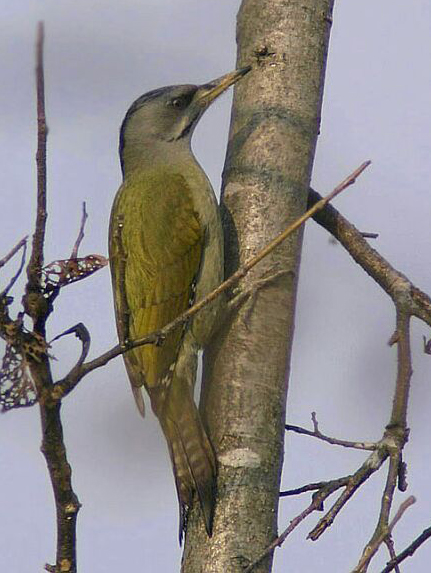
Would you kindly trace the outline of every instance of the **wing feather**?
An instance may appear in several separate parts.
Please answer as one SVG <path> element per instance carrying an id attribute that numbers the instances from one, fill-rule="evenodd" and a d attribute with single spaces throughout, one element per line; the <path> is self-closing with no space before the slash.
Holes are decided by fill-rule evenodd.
<path id="1" fill-rule="evenodd" d="M 121 339 L 135 339 L 163 327 L 188 308 L 193 291 L 193 284 L 199 274 L 204 238 L 204 231 L 194 208 L 191 192 L 184 178 L 176 173 L 148 173 L 144 176 L 133 178 L 124 182 L 117 195 L 111 216 L 110 245 L 111 270 L 114 284 L 117 325 Z M 169 335 L 162 346 L 146 345 L 127 353 L 125 360 L 134 386 L 145 384 L 149 388 L 157 386 L 169 372 L 169 368 L 176 358 L 180 346 L 183 330 L 179 328 Z"/>

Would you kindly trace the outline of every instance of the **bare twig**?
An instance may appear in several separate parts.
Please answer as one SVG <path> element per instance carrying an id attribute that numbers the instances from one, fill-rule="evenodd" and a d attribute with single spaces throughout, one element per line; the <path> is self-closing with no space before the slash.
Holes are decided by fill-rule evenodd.
<path id="1" fill-rule="evenodd" d="M 415 316 L 431 326 L 431 298 L 411 283 L 405 276 L 391 266 L 382 256 L 369 246 L 358 230 L 352 225 L 332 206 L 328 205 L 325 209 L 314 216 L 315 220 L 333 234 L 336 239 L 340 241 L 354 259 L 387 293 L 393 301 L 397 315 L 397 328 L 390 341 L 391 345 L 397 343 L 398 364 L 397 378 L 390 421 L 385 436 L 393 441 L 388 443 L 388 453 L 390 461 L 386 484 L 382 499 L 380 515 L 374 534 L 366 546 L 360 561 L 355 571 L 364 572 L 378 547 L 387 537 L 388 518 L 397 481 L 400 491 L 406 490 L 406 467 L 402 459 L 402 451 L 408 436 L 407 423 L 406 419 L 411 377 L 412 373 L 410 343 L 410 317 Z M 320 199 L 320 195 L 310 189 L 309 205 Z"/>
<path id="2" fill-rule="evenodd" d="M 80 356 L 77 362 L 68 375 L 73 376 L 73 372 L 79 369 L 84 362 L 89 352 L 91 340 L 90 333 L 83 323 L 78 323 L 55 337 L 51 342 L 53 342 L 66 335 L 73 334 L 81 341 L 82 347 Z M 49 398 L 56 402 L 61 400 L 65 394 L 65 387 L 57 382 L 51 390 Z"/>
<path id="3" fill-rule="evenodd" d="M 409 496 L 406 500 L 401 503 L 395 515 L 391 521 L 389 525 L 389 529 L 391 533 L 392 532 L 395 526 L 400 520 L 404 514 L 407 509 L 415 503 L 416 503 L 416 498 L 413 496 Z"/>
<path id="4" fill-rule="evenodd" d="M 390 423 L 387 428 L 382 439 L 376 444 L 364 444 L 371 447 L 361 448 L 374 450 L 358 470 L 352 475 L 341 479 L 345 490 L 309 535 L 312 540 L 317 539 L 332 523 L 339 511 L 364 482 L 383 465 L 386 459 L 390 458 L 387 480 L 382 500 L 382 506 L 378 525 L 372 539 L 373 543 L 380 534 L 382 540 L 379 544 L 387 538 L 388 519 L 397 480 L 401 490 L 405 490 L 405 465 L 402 461 L 402 450 L 407 439 L 406 416 L 411 374 L 411 365 L 409 335 L 410 315 L 416 316 L 431 325 L 431 299 L 416 287 L 403 275 L 397 271 L 367 243 L 361 233 L 343 217 L 330 205 L 326 205 L 324 209 L 313 215 L 316 221 L 332 233 L 337 240 L 341 242 L 351 255 L 391 297 L 397 309 L 397 333 L 395 341 L 398 345 L 398 374 Z M 319 438 L 334 444 L 357 448 L 357 443 L 330 439 L 319 431 L 317 421 L 313 414 L 314 431 L 309 431 L 297 426 L 287 426 L 286 429 Z M 319 509 L 323 509 L 323 500 L 328 498 L 325 481 L 281 493 L 285 496 L 298 494 L 306 491 L 317 490 L 313 497 L 313 502 L 320 499 L 321 503 Z M 310 190 L 309 205 L 317 205 L 322 198 L 315 191 Z M 276 540 L 263 555 L 267 555 L 279 544 Z M 306 516 L 317 507 L 305 509 Z M 381 535 L 386 526 L 385 535 Z"/>
<path id="5" fill-rule="evenodd" d="M 63 437 L 63 431 L 60 413 L 61 402 L 46 401 L 45 397 L 50 395 L 53 385 L 52 375 L 48 356 L 45 352 L 38 360 L 28 357 L 28 364 L 38 397 L 42 430 L 42 441 L 41 450 L 46 460 L 54 494 L 57 518 L 57 546 L 55 570 L 76 573 L 76 522 L 80 504 L 71 484 L 71 468 L 68 462 Z M 36 67 L 38 134 L 38 149 L 36 157 L 37 167 L 37 211 L 35 231 L 33 237 L 32 252 L 27 271 L 28 280 L 24 300 L 25 311 L 34 319 L 34 334 L 45 340 L 45 323 L 50 310 L 49 304 L 44 296 L 42 281 L 42 269 L 44 257 L 44 243 L 46 220 L 46 138 L 47 134 L 44 99 L 43 53 L 44 28 L 43 23 L 39 23 L 37 31 L 36 52 Z"/>
<path id="6" fill-rule="evenodd" d="M 46 152 L 47 130 L 45 110 L 44 81 L 43 51 L 44 47 L 44 26 L 42 22 L 39 22 L 37 30 L 36 53 L 36 74 L 37 108 L 38 144 L 36 157 L 37 167 L 37 209 L 35 231 L 33 236 L 32 251 L 29 265 L 27 271 L 30 290 L 39 290 L 41 275 L 41 271 L 43 264 L 43 253 L 46 223 L 47 214 L 46 207 Z"/>
<path id="7" fill-rule="evenodd" d="M 281 495 L 295 495 L 306 491 L 317 490 L 313 495 L 311 504 L 291 521 L 289 525 L 280 536 L 275 539 L 244 571 L 244 573 L 251 572 L 254 567 L 259 563 L 277 547 L 282 545 L 285 540 L 292 531 L 309 515 L 315 511 L 322 511 L 324 502 L 326 499 L 341 487 L 349 487 L 352 481 L 352 476 L 346 476 L 341 478 L 336 479 L 325 482 L 321 482 L 313 484 L 309 484 L 300 488 L 286 492 L 281 492 Z"/>
<path id="8" fill-rule="evenodd" d="M 81 243 L 84 237 L 84 232 L 85 226 L 88 216 L 87 212 L 86 211 L 86 205 L 85 200 L 82 205 L 82 216 L 79 233 L 72 251 L 70 259 L 74 259 L 78 257 L 78 251 Z"/>
<path id="9" fill-rule="evenodd" d="M 139 339 L 119 344 L 91 361 L 83 364 L 78 369 L 74 369 L 64 378 L 57 383 L 62 386 L 61 395 L 67 395 L 79 382 L 88 373 L 106 364 L 111 360 L 132 349 L 147 344 L 155 344 L 163 340 L 170 332 L 190 319 L 202 309 L 235 284 L 241 279 L 255 266 L 319 210 L 323 209 L 332 199 L 353 184 L 366 168 L 370 165 L 371 161 L 365 161 L 337 186 L 333 191 L 316 203 L 305 213 L 300 217 L 253 257 L 247 261 L 234 273 L 214 290 L 160 330 L 149 334 Z"/>
<path id="10" fill-rule="evenodd" d="M 407 423 L 407 408 L 412 372 L 410 340 L 410 317 L 409 310 L 404 308 L 403 301 L 400 302 L 396 301 L 397 313 L 397 375 L 396 388 L 391 415 L 390 426 L 399 428 L 405 431 Z"/>
<path id="11" fill-rule="evenodd" d="M 380 544 L 387 534 L 388 520 L 399 472 L 402 450 L 407 439 L 406 420 L 406 412 L 411 373 L 411 365 L 409 335 L 409 317 L 402 311 L 397 311 L 398 348 L 398 371 L 395 394 L 390 424 L 385 431 L 385 435 L 376 449 L 353 476 L 351 482 L 327 513 L 310 533 L 308 537 L 315 540 L 330 526 L 338 513 L 348 500 L 371 475 L 380 468 L 384 461 L 389 457 L 390 461 L 386 484 L 382 499 L 381 511 L 376 529 L 371 539 L 365 548 L 360 564 L 354 572 L 365 571 L 368 564 L 377 549 L 375 545 L 378 539 Z"/>
<path id="12" fill-rule="evenodd" d="M 378 233 L 366 232 L 361 232 L 361 236 L 364 238 L 366 238 L 375 239 L 379 237 L 379 235 Z"/>
<path id="13" fill-rule="evenodd" d="M 365 450 L 373 450 L 376 448 L 376 444 L 371 442 L 363 442 L 342 440 L 325 435 L 320 432 L 315 412 L 312 412 L 312 420 L 314 428 L 313 431 L 294 425 L 286 424 L 285 429 L 296 433 L 306 435 L 317 438 L 330 444 L 351 448 Z"/>
<path id="14" fill-rule="evenodd" d="M 394 517 L 389 524 L 386 522 L 385 526 L 380 529 L 372 544 L 368 544 L 357 566 L 353 569 L 352 573 L 361 573 L 366 571 L 371 560 L 381 545 L 391 534 L 395 526 L 408 508 L 416 502 L 415 496 L 410 496 L 403 502 L 402 502 Z"/>
<path id="15" fill-rule="evenodd" d="M 376 449 L 368 457 L 356 472 L 350 476 L 344 490 L 331 507 L 312 530 L 308 534 L 307 538 L 315 541 L 330 527 L 338 514 L 351 497 L 358 491 L 361 485 L 371 477 L 375 472 L 379 470 L 388 457 L 387 443 L 384 437 L 376 446 Z"/>
<path id="16" fill-rule="evenodd" d="M 18 242 L 11 250 L 10 252 L 1 259 L 0 260 L 0 268 L 1 268 L 25 245 L 26 245 L 28 237 L 26 236 Z"/>
<path id="17" fill-rule="evenodd" d="M 365 547 L 354 573 L 365 573 L 371 560 L 390 531 L 388 520 L 393 501 L 394 493 L 400 473 L 400 466 L 405 471 L 402 461 L 401 453 L 408 436 L 406 418 L 411 376 L 412 374 L 410 340 L 410 314 L 405 309 L 405 301 L 402 290 L 400 298 L 395 301 L 397 313 L 397 353 L 398 359 L 397 378 L 390 423 L 386 431 L 392 434 L 393 443 L 389 445 L 390 461 L 386 483 L 382 498 L 380 514 L 375 530 L 370 540 Z M 404 480 L 400 480 L 401 485 Z"/>
<path id="18" fill-rule="evenodd" d="M 380 573 L 388 573 L 393 570 L 403 561 L 408 557 L 412 556 L 417 549 L 425 542 L 431 537 L 431 527 L 429 527 L 423 531 L 406 549 L 399 553 L 396 557 L 391 559 Z"/>
<path id="19" fill-rule="evenodd" d="M 272 553 L 277 547 L 281 546 L 292 531 L 309 515 L 317 509 L 317 502 L 313 500 L 310 505 L 291 521 L 288 527 L 283 531 L 281 535 L 276 538 L 256 559 L 245 568 L 243 573 L 250 573 L 254 568 L 257 565 L 266 557 Z"/>
<path id="20" fill-rule="evenodd" d="M 387 547 L 390 557 L 391 560 L 396 558 L 396 554 L 393 540 L 392 535 L 390 535 L 385 538 L 384 542 Z M 401 573 L 397 563 L 394 569 L 395 569 L 395 573 Z"/>
<path id="21" fill-rule="evenodd" d="M 349 482 L 351 476 L 346 476 L 334 480 L 311 483 L 301 487 L 289 490 L 281 491 L 279 495 L 281 497 L 285 497 L 297 495 L 311 491 L 318 490 L 323 490 L 328 488 L 328 486 L 331 486 L 331 493 L 337 489 L 341 487 L 346 486 Z"/>
<path id="22" fill-rule="evenodd" d="M 5 288 L 0 294 L 0 298 L 5 297 L 12 288 L 19 277 L 20 276 L 25 264 L 27 249 L 27 237 L 26 237 L 18 243 L 20 249 L 22 246 L 22 252 L 21 261 L 18 269 L 15 274 L 10 280 L 8 284 Z M 17 250 L 15 246 L 15 254 Z"/>
<path id="23" fill-rule="evenodd" d="M 279 496 L 286 496 L 295 495 L 309 491 L 317 490 L 312 497 L 312 503 L 302 512 L 296 517 L 279 537 L 265 549 L 253 563 L 246 568 L 245 573 L 252 570 L 257 564 L 274 550 L 277 546 L 281 546 L 289 534 L 309 515 L 315 511 L 322 511 L 325 500 L 336 491 L 344 486 L 344 491 L 324 517 L 320 520 L 314 529 L 309 533 L 308 538 L 315 540 L 330 526 L 339 512 L 348 500 L 371 475 L 377 471 L 388 457 L 387 446 L 384 438 L 376 446 L 376 450 L 370 455 L 355 474 L 328 481 L 311 484 L 292 490 L 281 492 Z"/>
<path id="24" fill-rule="evenodd" d="M 422 320 L 431 326 L 431 298 L 416 287 L 400 272 L 395 269 L 390 263 L 368 244 L 359 231 L 331 205 L 327 205 L 313 216 L 314 220 L 325 228 L 341 243 L 352 257 L 387 293 L 392 299 L 403 295 L 412 315 Z M 321 195 L 310 188 L 308 205 L 312 206 L 321 200 Z"/>
<path id="25" fill-rule="evenodd" d="M 88 330 L 83 323 L 77 323 L 77 324 L 56 336 L 50 341 L 50 344 L 55 341 L 61 338 L 70 334 L 74 334 L 80 340 L 82 344 L 82 349 L 81 354 L 76 366 L 82 364 L 85 360 L 88 354 L 90 347 L 91 338 Z"/>

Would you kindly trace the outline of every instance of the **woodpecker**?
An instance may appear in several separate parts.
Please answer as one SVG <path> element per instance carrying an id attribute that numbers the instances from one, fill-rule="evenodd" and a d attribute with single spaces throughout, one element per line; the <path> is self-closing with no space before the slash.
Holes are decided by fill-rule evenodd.
<path id="1" fill-rule="evenodd" d="M 111 213 L 109 235 L 109 251 L 117 329 L 120 342 L 126 343 L 162 328 L 223 281 L 223 238 L 218 205 L 210 182 L 194 156 L 191 147 L 192 133 L 203 113 L 216 98 L 250 71 L 248 66 L 201 85 L 178 85 L 159 88 L 142 95 L 129 108 L 121 125 L 119 151 L 123 180 L 115 198 Z M 166 439 L 173 468 L 180 510 L 179 536 L 181 541 L 186 525 L 187 511 L 197 493 L 208 536 L 212 533 L 216 463 L 214 451 L 194 401 L 193 394 L 196 376 L 198 350 L 208 344 L 219 313 L 220 301 L 216 300 L 183 325 L 168 334 L 161 345 L 144 345 L 126 352 L 123 356 L 134 397 L 140 413 L 144 415 L 143 386 L 148 393 L 152 409 L 157 417 Z"/>

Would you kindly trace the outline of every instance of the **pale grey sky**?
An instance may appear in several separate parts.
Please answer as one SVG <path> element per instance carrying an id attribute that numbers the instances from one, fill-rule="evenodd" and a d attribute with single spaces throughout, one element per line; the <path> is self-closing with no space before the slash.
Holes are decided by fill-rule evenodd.
<path id="1" fill-rule="evenodd" d="M 35 200 L 35 163 L 34 42 L 36 22 L 43 18 L 46 26 L 46 81 L 49 134 L 49 212 L 46 261 L 67 257 L 75 240 L 83 199 L 90 216 L 81 253 L 106 253 L 107 225 L 111 204 L 120 180 L 117 146 L 119 125 L 129 104 L 142 93 L 164 84 L 204 82 L 235 67 L 235 17 L 240 1 L 211 0 L 62 0 L 25 0 L 3 3 L 0 27 L 0 160 L 2 176 L 0 257 L 22 236 L 32 231 Z M 312 181 L 317 190 L 327 192 L 365 159 L 373 159 L 372 168 L 335 203 L 360 229 L 381 234 L 374 246 L 422 289 L 431 291 L 430 266 L 431 213 L 430 186 L 431 6 L 428 0 L 339 0 L 336 4 L 328 64 L 321 132 Z M 180 556 L 177 540 L 178 515 L 175 490 L 164 440 L 151 415 L 141 421 L 131 397 L 121 359 L 85 379 L 63 405 L 65 438 L 73 468 L 73 483 L 83 506 L 78 519 L 78 550 L 80 573 L 115 571 L 178 571 Z M 330 246 L 327 235 L 311 221 L 306 230 L 288 411 L 289 422 L 309 426 L 310 411 L 317 411 L 322 430 L 342 438 L 378 440 L 389 415 L 395 370 L 395 349 L 386 345 L 394 326 L 394 314 L 388 299 L 339 246 Z M 0 517 L 0 571 L 23 573 L 42 570 L 44 562 L 53 562 L 55 553 L 53 501 L 41 453 L 37 408 L 11 412 L 0 418 L 0 485 L 3 499 Z M 318 543 L 304 540 L 318 518 L 313 515 L 276 554 L 274 573 L 324 571 L 342 573 L 351 570 L 375 525 L 384 473 L 379 474 L 360 492 Z M 422 324 L 413 324 L 414 368 L 410 415 L 411 436 L 404 455 L 409 467 L 407 494 L 397 496 L 396 506 L 410 493 L 419 499 L 396 528 L 395 539 L 399 550 L 431 523 L 430 358 L 421 353 L 423 334 L 430 335 Z M 63 291 L 49 326 L 50 337 L 83 320 L 92 334 L 92 356 L 115 343 L 109 275 L 107 269 Z M 339 451 L 305 438 L 288 436 L 283 487 L 288 488 L 353 472 L 364 457 L 359 452 Z M 228 130 L 230 96 L 225 96 L 205 115 L 194 137 L 194 150 L 218 190 Z M 77 342 L 64 339 L 54 346 L 56 375 L 66 372 L 80 351 Z M 427 573 L 431 556 L 431 544 L 403 565 L 403 573 Z M 304 507 L 309 498 L 281 501 L 280 530 Z M 379 571 L 387 558 L 383 549 L 369 571 Z"/>

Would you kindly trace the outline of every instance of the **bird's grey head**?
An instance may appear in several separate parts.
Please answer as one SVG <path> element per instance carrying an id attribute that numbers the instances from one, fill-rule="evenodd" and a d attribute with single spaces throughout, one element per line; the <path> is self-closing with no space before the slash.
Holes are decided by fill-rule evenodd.
<path id="1" fill-rule="evenodd" d="M 229 87 L 248 72 L 250 68 L 248 67 L 230 73 L 200 86 L 188 84 L 162 87 L 151 91 L 143 95 L 133 102 L 128 110 L 121 126 L 119 151 L 123 174 L 125 166 L 125 156 L 138 150 L 141 154 L 147 151 L 151 155 L 151 150 L 167 143 L 177 142 L 190 148 L 190 140 L 194 129 L 203 113 L 215 99 Z"/>
<path id="2" fill-rule="evenodd" d="M 144 140 L 174 141 L 183 138 L 190 138 L 193 129 L 204 110 L 203 106 L 193 105 L 193 101 L 198 89 L 197 85 L 180 85 L 176 86 L 167 86 L 153 90 L 143 95 L 133 102 L 126 114 L 120 130 L 120 157 L 126 144 Z"/>

